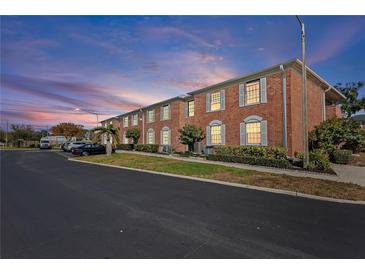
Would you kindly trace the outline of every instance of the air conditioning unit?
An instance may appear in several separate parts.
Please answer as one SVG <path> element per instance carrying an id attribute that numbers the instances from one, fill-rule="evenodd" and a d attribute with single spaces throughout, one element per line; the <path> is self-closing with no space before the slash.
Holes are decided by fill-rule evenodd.
<path id="1" fill-rule="evenodd" d="M 194 145 L 194 153 L 199 154 L 200 154 L 204 153 L 205 147 L 205 145 L 203 143 L 199 142 L 195 142 Z"/>
<path id="2" fill-rule="evenodd" d="M 159 153 L 167 154 L 171 154 L 172 153 L 172 149 L 170 145 L 160 145 L 159 148 Z"/>

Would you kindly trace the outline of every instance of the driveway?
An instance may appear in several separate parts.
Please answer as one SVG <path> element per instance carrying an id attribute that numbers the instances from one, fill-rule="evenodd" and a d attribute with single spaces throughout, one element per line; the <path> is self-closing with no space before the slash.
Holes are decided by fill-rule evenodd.
<path id="1" fill-rule="evenodd" d="M 72 162 L 62 152 L 49 152 L 1 151 L 1 258 L 8 258 L 365 258 L 365 206 L 321 201 L 233 187 L 171 177 Z"/>

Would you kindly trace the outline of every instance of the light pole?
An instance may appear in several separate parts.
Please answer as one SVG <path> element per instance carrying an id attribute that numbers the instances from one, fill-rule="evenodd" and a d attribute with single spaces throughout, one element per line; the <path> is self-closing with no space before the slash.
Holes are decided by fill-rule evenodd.
<path id="1" fill-rule="evenodd" d="M 304 149 L 303 168 L 307 168 L 309 164 L 309 158 L 308 139 L 308 135 L 307 114 L 307 94 L 306 77 L 306 73 L 305 52 L 305 26 L 303 21 L 297 16 L 296 16 L 301 28 L 301 32 L 302 54 L 302 90 L 303 112 L 303 125 Z"/>

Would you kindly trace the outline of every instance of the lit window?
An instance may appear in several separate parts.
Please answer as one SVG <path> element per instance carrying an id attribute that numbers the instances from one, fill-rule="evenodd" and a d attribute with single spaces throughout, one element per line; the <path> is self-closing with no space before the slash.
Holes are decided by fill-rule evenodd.
<path id="1" fill-rule="evenodd" d="M 133 114 L 132 117 L 132 124 L 133 126 L 137 126 L 138 124 L 138 114 Z"/>
<path id="2" fill-rule="evenodd" d="M 155 111 L 153 110 L 148 110 L 147 113 L 147 122 L 149 123 L 154 122 L 155 116 Z"/>
<path id="3" fill-rule="evenodd" d="M 162 130 L 162 145 L 168 145 L 170 144 L 169 139 L 169 130 Z"/>
<path id="4" fill-rule="evenodd" d="M 211 93 L 211 109 L 210 107 L 211 111 L 213 111 L 220 110 L 221 108 L 221 92 L 213 92 L 215 93 Z"/>
<path id="5" fill-rule="evenodd" d="M 190 101 L 186 102 L 188 103 L 188 117 L 193 117 L 194 115 L 194 101 Z"/>
<path id="6" fill-rule="evenodd" d="M 250 122 L 246 124 L 246 141 L 248 145 L 260 145 L 261 143 L 261 123 L 259 122 Z"/>
<path id="7" fill-rule="evenodd" d="M 154 144 L 154 131 L 152 130 L 148 130 L 147 135 L 147 143 L 150 144 Z"/>
<path id="8" fill-rule="evenodd" d="M 221 125 L 214 125 L 210 126 L 211 139 L 211 143 L 212 145 L 216 145 L 221 144 Z"/>
<path id="9" fill-rule="evenodd" d="M 123 127 L 128 127 L 128 116 L 127 116 L 123 118 Z"/>
<path id="10" fill-rule="evenodd" d="M 169 118 L 169 107 L 170 107 L 169 105 L 165 105 L 164 107 L 163 105 L 161 109 L 162 113 L 161 119 L 164 120 L 168 120 Z"/>
<path id="11" fill-rule="evenodd" d="M 124 144 L 128 144 L 129 142 L 128 138 L 126 136 L 126 132 L 124 132 L 123 137 L 123 142 Z"/>
<path id="12" fill-rule="evenodd" d="M 260 103 L 260 83 L 259 81 L 255 81 L 246 84 L 246 93 L 245 100 L 246 100 L 245 104 L 250 105 L 248 104 L 253 104 Z"/>

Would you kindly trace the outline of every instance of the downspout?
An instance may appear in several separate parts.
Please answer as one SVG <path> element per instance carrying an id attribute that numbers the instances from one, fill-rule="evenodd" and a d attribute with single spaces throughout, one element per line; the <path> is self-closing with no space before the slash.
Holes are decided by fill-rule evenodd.
<path id="1" fill-rule="evenodd" d="M 322 105 L 323 109 L 323 121 L 327 120 L 326 119 L 326 102 L 325 97 L 326 99 L 326 93 L 331 89 L 330 85 L 324 92 L 323 97 L 323 107 Z"/>
<path id="2" fill-rule="evenodd" d="M 280 65 L 280 69 L 282 72 L 282 84 L 283 102 L 283 145 L 286 149 L 287 147 L 287 110 L 286 103 L 287 105 L 286 98 L 286 73 L 283 65 Z"/>

